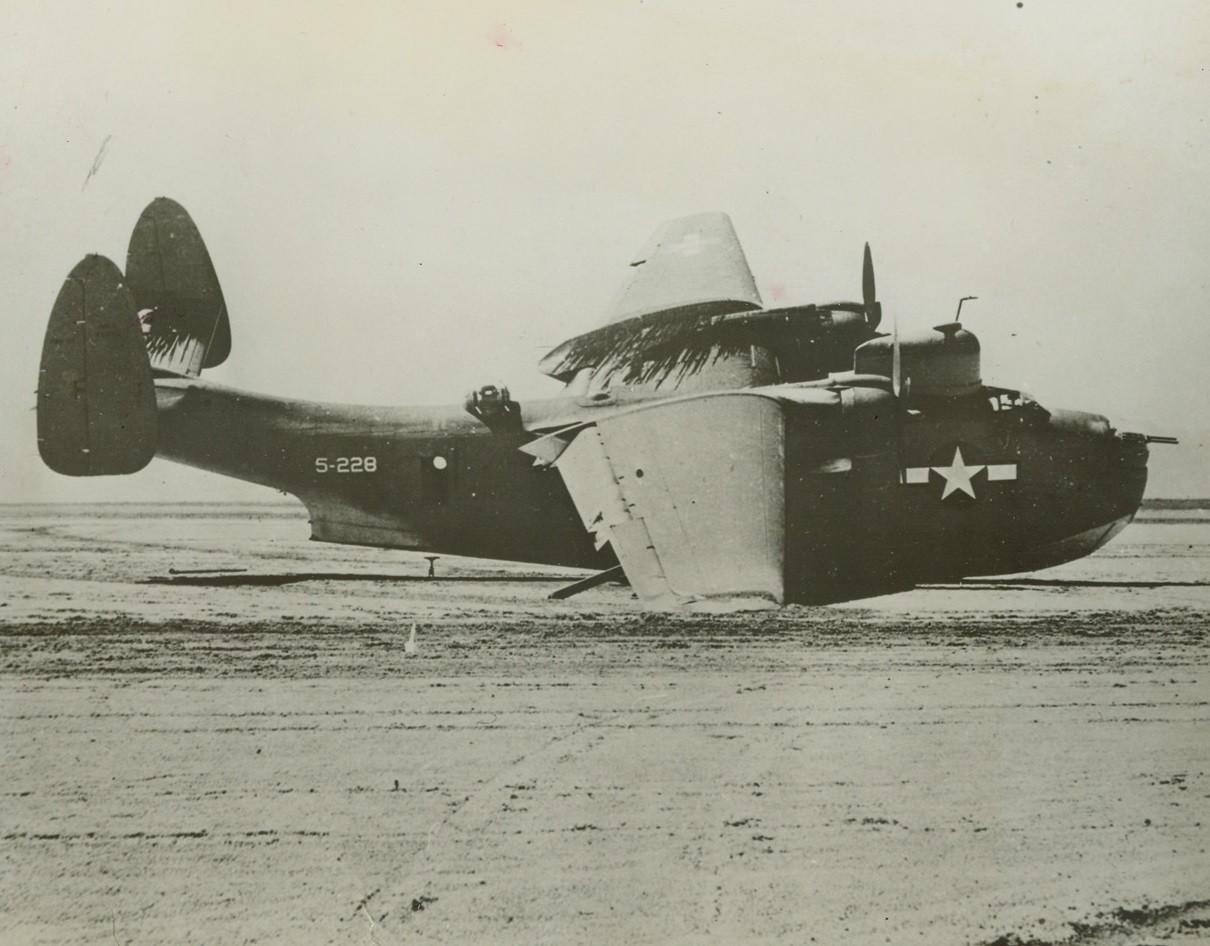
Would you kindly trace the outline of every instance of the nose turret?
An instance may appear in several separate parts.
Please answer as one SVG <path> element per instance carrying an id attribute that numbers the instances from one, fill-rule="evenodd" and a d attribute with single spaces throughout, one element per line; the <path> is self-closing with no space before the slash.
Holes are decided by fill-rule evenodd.
<path id="1" fill-rule="evenodd" d="M 1146 484 L 1148 452 L 1146 438 L 1139 435 L 1117 433 L 1104 415 L 1057 409 L 1049 414 L 1045 435 L 1036 443 L 1049 470 L 1044 491 L 1050 495 L 1047 518 L 1066 537 L 1050 546 L 1042 553 L 1048 564 L 1056 564 L 1088 554 L 1103 546 L 1132 520 L 1141 503 Z"/>
<path id="2" fill-rule="evenodd" d="M 1146 436 L 1118 433 L 1103 415 L 1058 409 L 1050 414 L 1049 424 L 1052 435 L 1052 456 L 1058 472 L 1076 501 L 1094 508 L 1099 517 L 1106 521 L 1133 516 L 1141 503 L 1147 476 L 1148 450 Z"/>
<path id="3" fill-rule="evenodd" d="M 1145 471 L 1149 457 L 1149 449 L 1147 445 L 1151 440 L 1148 436 L 1140 433 L 1123 432 L 1115 434 L 1116 446 L 1120 463 L 1127 468 L 1137 468 Z M 1163 442 L 1176 442 L 1171 438 L 1163 438 Z"/>

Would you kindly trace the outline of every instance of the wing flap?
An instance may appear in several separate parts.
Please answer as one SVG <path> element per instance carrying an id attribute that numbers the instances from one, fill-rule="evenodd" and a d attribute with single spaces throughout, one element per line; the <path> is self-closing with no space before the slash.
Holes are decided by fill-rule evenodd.
<path id="1" fill-rule="evenodd" d="M 610 541 L 611 529 L 630 520 L 622 494 L 606 454 L 599 427 L 585 428 L 564 450 L 555 462 L 565 480 L 576 483 L 576 505 L 585 529 L 594 535 L 597 550 Z"/>

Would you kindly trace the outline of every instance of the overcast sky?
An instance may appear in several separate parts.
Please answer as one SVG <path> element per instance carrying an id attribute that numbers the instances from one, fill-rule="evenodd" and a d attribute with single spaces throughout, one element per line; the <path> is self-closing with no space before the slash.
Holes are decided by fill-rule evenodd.
<path id="1" fill-rule="evenodd" d="M 37 457 L 32 410 L 44 324 L 65 275 L 87 251 L 123 261 L 130 230 L 144 205 L 160 194 L 183 202 L 205 235 L 232 315 L 233 356 L 207 378 L 249 389 L 326 400 L 384 403 L 459 402 L 466 390 L 499 379 L 524 398 L 555 392 L 534 366 L 546 349 L 599 322 L 634 253 L 662 220 L 710 209 L 730 212 L 767 304 L 859 297 L 862 243 L 872 242 L 883 304 L 908 329 L 950 320 L 960 296 L 977 295 L 962 316 L 983 342 L 985 380 L 1030 389 L 1044 404 L 1100 411 L 1125 428 L 1184 435 L 1186 447 L 1153 450 L 1153 495 L 1210 494 L 1205 438 L 1210 426 L 1210 317 L 1209 6 L 1192 0 L 1125 2 L 798 0 L 483 3 L 467 2 L 175 2 L 55 3 L 6 0 L 0 16 L 0 289 L 7 337 L 0 349 L 0 501 L 262 498 L 273 493 L 158 461 L 136 477 L 74 481 L 45 471 Z"/>

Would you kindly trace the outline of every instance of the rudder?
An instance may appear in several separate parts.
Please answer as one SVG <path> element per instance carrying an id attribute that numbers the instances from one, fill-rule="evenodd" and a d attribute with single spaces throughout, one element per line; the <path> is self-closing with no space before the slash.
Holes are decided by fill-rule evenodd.
<path id="1" fill-rule="evenodd" d="M 133 296 L 117 266 L 105 257 L 90 254 L 68 275 L 52 310 L 42 350 L 37 401 L 37 433 L 40 456 L 53 471 L 70 476 L 131 474 L 145 467 L 155 453 L 157 436 L 156 397 L 149 360 Z"/>
<path id="2" fill-rule="evenodd" d="M 202 369 L 216 367 L 228 357 L 231 347 L 230 325 L 221 288 L 207 249 L 193 220 L 179 203 L 160 196 L 146 207 L 132 231 L 126 262 L 127 281 L 142 322 L 152 368 L 170 374 L 196 377 Z"/>

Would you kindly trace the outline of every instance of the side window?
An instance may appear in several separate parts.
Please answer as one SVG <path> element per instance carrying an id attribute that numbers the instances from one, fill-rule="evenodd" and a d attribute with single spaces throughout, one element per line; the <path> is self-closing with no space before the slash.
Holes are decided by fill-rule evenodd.
<path id="1" fill-rule="evenodd" d="M 423 455 L 418 458 L 420 476 L 421 500 L 427 503 L 445 503 L 451 494 L 454 467 L 453 456 L 448 452 L 428 455 Z"/>

